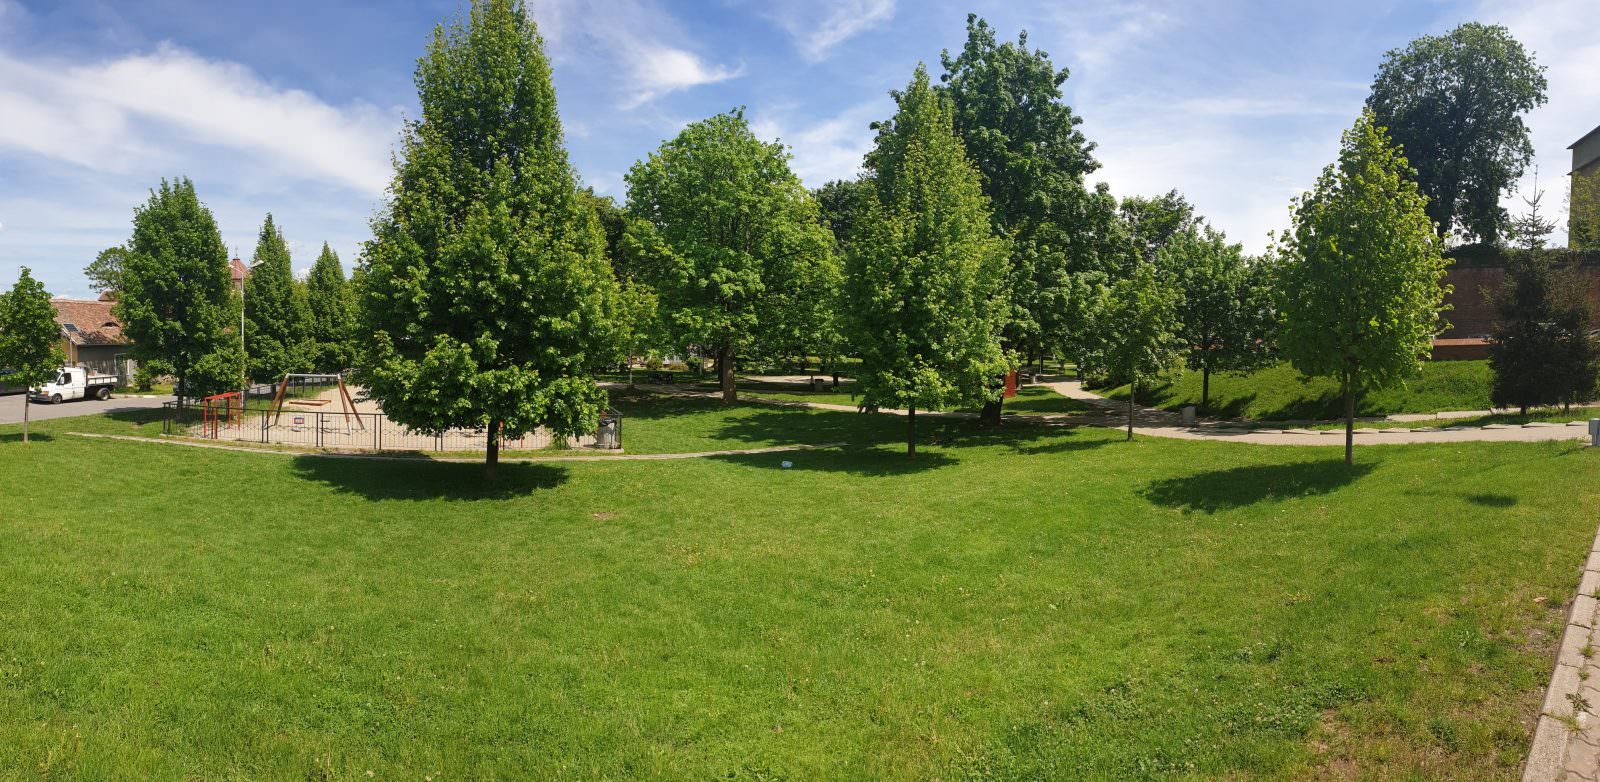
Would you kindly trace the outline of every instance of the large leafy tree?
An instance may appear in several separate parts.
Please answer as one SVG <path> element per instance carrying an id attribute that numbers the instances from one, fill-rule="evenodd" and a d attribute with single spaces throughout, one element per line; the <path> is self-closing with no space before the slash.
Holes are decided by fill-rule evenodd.
<path id="1" fill-rule="evenodd" d="M 1534 155 L 1523 114 L 1546 102 L 1547 81 L 1543 69 L 1506 28 L 1473 22 L 1461 25 L 1443 36 L 1420 36 L 1405 48 L 1388 52 L 1372 86 L 1366 106 L 1412 164 L 1422 194 L 1427 197 L 1427 212 L 1441 238 L 1458 229 L 1465 238 L 1494 243 L 1504 232 L 1508 218 L 1500 203 L 1501 194 L 1513 187 Z"/>
<path id="2" fill-rule="evenodd" d="M 438 27 L 415 74 L 422 117 L 405 125 L 387 206 L 373 221 L 374 238 L 365 245 L 360 332 L 371 335 L 358 355 L 355 375 L 393 420 L 426 433 L 466 427 L 486 432 L 486 477 L 494 478 L 501 438 L 517 438 L 541 426 L 563 437 L 594 431 L 607 400 L 592 373 L 615 356 L 615 284 L 605 256 L 605 241 L 593 210 L 581 196 L 568 161 L 543 41 L 522 4 L 511 0 L 475 0 L 467 17 Z"/>
<path id="3" fill-rule="evenodd" d="M 986 401 L 999 395 L 991 380 L 1010 369 L 1010 359 L 999 343 L 1005 316 L 997 301 L 1003 293 L 1006 273 L 1006 243 L 991 233 L 988 208 L 976 173 L 953 131 L 949 101 L 933 90 L 925 70 L 920 64 L 908 89 L 895 94 L 899 109 L 894 118 L 881 126 L 875 151 L 868 158 L 869 173 L 876 191 L 847 259 L 847 288 L 852 342 L 862 360 L 860 383 L 864 407 L 899 407 L 908 410 L 907 453 L 915 455 L 915 411 Z"/>
<path id="4" fill-rule="evenodd" d="M 238 388 L 244 376 L 238 339 L 239 297 L 233 292 L 228 254 L 212 213 L 199 201 L 193 183 L 185 177 L 173 181 L 163 181 L 143 206 L 136 208 L 131 237 L 120 280 L 122 287 L 115 312 L 132 344 L 132 354 L 142 365 L 154 362 L 169 369 L 178 382 L 180 417 L 185 399 Z"/>
<path id="5" fill-rule="evenodd" d="M 1592 171 L 1572 175 L 1570 185 L 1568 227 L 1569 245 L 1572 249 L 1589 250 L 1600 249 L 1600 172 Z"/>
<path id="6" fill-rule="evenodd" d="M 866 211 L 873 196 L 871 183 L 861 178 L 829 181 L 814 191 L 822 218 L 832 231 L 835 237 L 837 249 L 842 252 L 851 240 L 857 227 L 864 220 Z"/>
<path id="7" fill-rule="evenodd" d="M 308 362 L 316 372 L 338 372 L 350 367 L 354 357 L 354 302 L 352 286 L 346 279 L 338 255 L 325 243 L 306 280 L 306 297 L 308 321 L 307 340 L 309 351 Z"/>
<path id="8" fill-rule="evenodd" d="M 256 382 L 273 382 L 292 372 L 303 372 L 310 369 L 310 317 L 305 294 L 293 278 L 290 253 L 282 232 L 269 212 L 261 226 L 249 276 L 244 285 L 245 338 L 246 364 L 249 377 Z"/>
<path id="9" fill-rule="evenodd" d="M 700 346 L 716 357 L 723 400 L 735 401 L 734 364 L 741 353 L 774 349 L 773 340 L 804 326 L 809 313 L 790 298 L 814 295 L 800 287 L 834 275 L 833 238 L 822 223 L 815 200 L 788 166 L 789 155 L 781 144 L 757 139 L 740 109 L 695 122 L 632 168 L 628 176 L 628 211 L 638 219 L 640 254 L 650 257 L 661 316 L 679 344 Z"/>
<path id="10" fill-rule="evenodd" d="M 1491 400 L 1497 407 L 1516 406 L 1525 414 L 1530 406 L 1580 403 L 1593 399 L 1600 370 L 1600 354 L 1590 333 L 1593 309 L 1587 295 L 1588 280 L 1570 268 L 1557 268 L 1547 253 L 1517 250 L 1508 259 L 1504 284 L 1498 289 L 1494 301 L 1497 318 L 1490 345 L 1490 366 L 1492 371 Z"/>
<path id="11" fill-rule="evenodd" d="M 1070 274 L 1084 259 L 1075 257 L 1073 237 L 1089 229 L 1085 222 L 1092 218 L 1082 178 L 1099 167 L 1091 155 L 1094 148 L 1079 129 L 1081 120 L 1063 100 L 1062 84 L 1070 77 L 1067 68 L 1056 70 L 1047 52 L 1029 47 L 1026 31 L 1014 41 L 1000 42 L 990 25 L 969 13 L 966 43 L 958 53 L 943 52 L 942 92 L 950 98 L 955 129 L 979 174 L 984 194 L 990 202 L 992 226 L 1009 247 L 1007 293 L 1000 300 L 1005 321 L 1004 344 L 1028 356 L 1039 355 L 1063 338 L 1065 325 L 1058 320 L 1072 287 Z M 984 421 L 999 423 L 1002 403 L 998 396 L 984 407 Z"/>
<path id="12" fill-rule="evenodd" d="M 1208 409 L 1210 379 L 1213 372 L 1244 371 L 1263 366 L 1271 360 L 1274 328 L 1276 319 L 1267 266 L 1248 260 L 1239 244 L 1228 242 L 1224 234 L 1208 227 L 1188 229 L 1169 238 L 1159 252 L 1154 265 L 1164 278 L 1173 282 L 1180 295 L 1177 311 L 1177 334 L 1185 349 L 1184 360 L 1188 368 L 1202 373 L 1201 411 Z"/>
<path id="13" fill-rule="evenodd" d="M 1132 440 L 1136 397 L 1146 384 L 1173 369 L 1181 358 L 1183 344 L 1179 334 L 1178 306 L 1181 298 L 1179 292 L 1159 278 L 1151 264 L 1140 264 L 1129 276 L 1115 281 L 1105 289 L 1103 297 L 1093 309 L 1098 336 L 1093 349 L 1087 352 L 1085 360 L 1093 369 L 1130 384 L 1127 402 L 1127 439 Z"/>
<path id="14" fill-rule="evenodd" d="M 1131 196 L 1123 199 L 1119 207 L 1119 212 L 1130 235 L 1130 239 L 1142 260 L 1154 263 L 1163 248 L 1177 237 L 1199 229 L 1201 222 L 1193 207 L 1183 195 L 1174 189 L 1162 195 L 1153 197 Z"/>
<path id="15" fill-rule="evenodd" d="M 54 318 L 54 309 L 48 293 L 41 282 L 33 278 L 29 267 L 22 267 L 19 278 L 10 291 L 0 294 L 0 366 L 11 373 L 7 380 L 21 385 L 25 388 L 22 439 L 24 443 L 29 442 L 30 389 L 49 380 L 66 360 L 60 346 L 60 329 Z"/>
<path id="16" fill-rule="evenodd" d="M 1296 369 L 1306 375 L 1332 377 L 1340 383 L 1346 423 L 1346 464 L 1352 461 L 1355 399 L 1358 391 L 1401 383 L 1416 373 L 1429 352 L 1433 335 L 1440 331 L 1446 262 L 1409 166 L 1370 112 L 1366 112 L 1343 135 L 1338 163 L 1325 168 L 1313 190 L 1297 198 L 1292 206 L 1293 227 L 1280 238 L 1281 262 L 1279 266 L 1280 348 Z"/>
<path id="17" fill-rule="evenodd" d="M 91 288 L 97 292 L 115 294 L 120 288 L 120 277 L 128 252 L 127 247 L 117 246 L 102 250 L 84 270 L 85 276 L 88 280 Z"/>

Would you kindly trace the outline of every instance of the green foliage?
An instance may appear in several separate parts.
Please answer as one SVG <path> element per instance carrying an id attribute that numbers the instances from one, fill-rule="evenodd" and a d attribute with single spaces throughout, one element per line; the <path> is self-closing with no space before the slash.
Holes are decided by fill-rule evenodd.
<path id="1" fill-rule="evenodd" d="M 1527 206 L 1526 210 L 1511 220 L 1507 227 L 1507 239 L 1524 250 L 1536 251 L 1545 249 L 1550 235 L 1554 232 L 1557 226 L 1555 221 L 1544 216 L 1541 212 L 1544 191 L 1537 188 L 1537 170 L 1533 195 L 1522 199 Z"/>
<path id="2" fill-rule="evenodd" d="M 127 247 L 117 246 L 102 250 L 84 270 L 84 274 L 93 290 L 102 293 L 115 293 L 121 289 L 120 277 L 128 252 Z"/>
<path id="3" fill-rule="evenodd" d="M 1132 196 L 1122 199 L 1118 211 L 1130 235 L 1130 240 L 1142 259 L 1148 262 L 1155 262 L 1162 249 L 1177 237 L 1198 231 L 1203 221 L 1196 215 L 1193 205 L 1175 189 L 1160 196 L 1152 197 Z"/>
<path id="4" fill-rule="evenodd" d="M 354 293 L 351 285 L 346 279 L 337 255 L 325 241 L 320 255 L 312 267 L 306 282 L 306 294 L 308 321 L 307 337 L 309 350 L 309 365 L 316 372 L 340 372 L 352 365 L 355 354 L 354 309 Z"/>
<path id="5" fill-rule="evenodd" d="M 1178 309 L 1181 298 L 1179 292 L 1161 281 L 1152 266 L 1141 263 L 1131 276 L 1116 281 L 1106 290 L 1103 303 L 1098 306 L 1095 327 L 1099 332 L 1096 348 L 1085 357 L 1086 370 L 1100 372 L 1127 382 L 1137 389 L 1172 370 L 1182 358 L 1184 346 L 1179 337 Z M 1132 438 L 1131 402 L 1127 437 Z"/>
<path id="6" fill-rule="evenodd" d="M 1007 372 L 1012 362 L 999 343 L 1003 314 L 1006 243 L 990 232 L 988 207 L 977 176 L 952 128 L 949 102 L 931 88 L 925 69 L 919 66 L 910 87 L 895 95 L 899 109 L 893 120 L 880 126 L 877 147 L 867 160 L 876 196 L 847 260 L 847 296 L 851 341 L 862 361 L 859 381 L 865 406 L 935 410 L 996 398 L 991 379 Z"/>
<path id="7" fill-rule="evenodd" d="M 211 211 L 200 202 L 192 182 L 185 177 L 169 182 L 164 179 L 145 205 L 137 208 L 121 278 L 122 288 L 115 311 L 126 336 L 133 342 L 132 353 L 140 363 L 156 361 L 170 368 L 185 399 L 238 388 L 243 379 L 238 340 L 239 297 L 233 292 L 228 255 Z"/>
<path id="8" fill-rule="evenodd" d="M 1427 212 L 1441 237 L 1457 229 L 1466 237 L 1492 243 L 1505 232 L 1508 216 L 1500 204 L 1501 193 L 1513 188 L 1533 156 L 1533 147 L 1521 115 L 1546 102 L 1547 81 L 1543 69 L 1505 27 L 1471 22 L 1440 36 L 1421 36 L 1402 50 L 1388 51 L 1365 105 L 1416 169 L 1415 177 L 1427 199 Z"/>
<path id="9" fill-rule="evenodd" d="M 831 180 L 813 192 L 814 197 L 818 204 L 821 217 L 835 235 L 837 251 L 842 252 L 852 239 L 857 228 L 864 219 L 872 198 L 872 184 L 865 179 Z"/>
<path id="10" fill-rule="evenodd" d="M 1095 202 L 1083 185 L 1085 175 L 1099 168 L 1092 156 L 1094 147 L 1078 128 L 1082 121 L 1063 100 L 1062 86 L 1070 75 L 1067 69 L 1056 70 L 1046 52 L 1029 48 L 1026 31 L 1013 42 L 999 43 L 992 27 L 972 13 L 968 15 L 966 43 L 958 54 L 942 53 L 942 92 L 951 100 L 953 125 L 979 175 L 995 232 L 1007 240 L 1009 248 L 1004 343 L 1031 356 L 1060 343 L 1073 325 L 1060 320 L 1072 290 L 1071 273 L 1099 260 L 1092 240 Z"/>
<path id="11" fill-rule="evenodd" d="M 0 293 L 0 366 L 11 373 L 7 380 L 28 389 L 50 380 L 66 360 L 61 347 L 61 330 L 54 317 L 55 312 L 48 293 L 41 282 L 32 277 L 30 268 L 23 266 L 17 281 L 9 292 Z M 30 438 L 25 402 L 23 437 L 25 442 Z"/>
<path id="12" fill-rule="evenodd" d="M 490 476 L 497 457 L 497 433 L 512 439 L 540 427 L 570 438 L 593 430 L 607 401 L 591 373 L 616 355 L 615 284 L 605 254 L 605 241 L 592 207 L 580 195 L 564 148 L 549 67 L 537 29 L 521 4 L 506 0 L 474 1 L 467 19 L 439 26 L 415 73 L 422 118 L 405 125 L 388 206 L 373 221 L 374 238 L 366 244 L 358 310 L 364 340 L 355 374 L 392 420 L 428 433 L 460 427 L 487 431 Z"/>
<path id="13" fill-rule="evenodd" d="M 1590 334 L 1593 314 L 1588 295 L 1588 281 L 1575 267 L 1556 268 L 1544 254 L 1535 252 L 1515 252 L 1508 261 L 1505 279 L 1494 299 L 1497 319 L 1490 346 L 1490 365 L 1494 374 L 1492 398 L 1497 407 L 1527 408 L 1557 403 L 1566 405 L 1593 400 L 1600 371 L 1600 352 Z"/>
<path id="14" fill-rule="evenodd" d="M 1600 250 L 1600 173 L 1592 170 L 1586 173 L 1570 176 L 1570 188 L 1568 225 L 1569 245 L 1572 249 L 1587 250 Z"/>
<path id="15" fill-rule="evenodd" d="M 1447 266 L 1425 208 L 1426 200 L 1410 176 L 1410 166 L 1366 111 L 1343 136 L 1338 164 L 1326 167 L 1314 189 L 1293 201 L 1293 228 L 1280 238 L 1281 260 L 1277 285 L 1281 315 L 1280 348 L 1294 366 L 1307 375 L 1337 377 L 1345 390 L 1347 418 L 1352 414 L 1356 391 L 1402 383 L 1417 372 L 1442 324 L 1440 314 L 1447 286 L 1440 284 Z"/>
<path id="16" fill-rule="evenodd" d="M 741 109 L 695 122 L 632 168 L 628 175 L 628 212 L 638 219 L 629 247 L 650 261 L 662 319 L 678 345 L 703 347 L 718 358 L 725 400 L 734 400 L 733 363 L 737 354 L 809 349 L 809 335 L 826 333 L 832 313 L 828 290 L 797 287 L 826 284 L 837 276 L 832 237 L 822 223 L 816 202 L 789 168 L 787 152 L 781 144 L 762 142 L 752 133 Z"/>
<path id="17" fill-rule="evenodd" d="M 1207 407 L 1210 375 L 1217 372 L 1250 370 L 1271 363 L 1276 318 L 1267 266 L 1246 259 L 1239 244 L 1229 244 L 1223 234 L 1208 227 L 1201 229 L 1192 227 L 1166 240 L 1157 255 L 1156 265 L 1165 280 L 1171 280 L 1181 296 L 1177 311 L 1178 337 L 1185 349 L 1184 360 L 1188 367 L 1203 374 L 1201 409 Z"/>
<path id="18" fill-rule="evenodd" d="M 245 335 L 248 375 L 256 383 L 278 382 L 286 373 L 310 371 L 311 367 L 311 318 L 305 294 L 293 278 L 290 254 L 282 232 L 269 212 L 261 228 L 249 275 L 244 283 Z"/>

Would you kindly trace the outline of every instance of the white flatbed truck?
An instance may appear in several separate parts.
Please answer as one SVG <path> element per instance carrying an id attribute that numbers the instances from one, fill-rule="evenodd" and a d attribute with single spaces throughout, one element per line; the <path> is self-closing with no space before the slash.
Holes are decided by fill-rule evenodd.
<path id="1" fill-rule="evenodd" d="M 31 401 L 58 404 L 69 400 L 92 399 L 104 400 L 109 398 L 118 380 L 117 376 L 94 373 L 80 367 L 65 367 L 60 369 L 55 379 L 31 390 L 29 396 Z"/>

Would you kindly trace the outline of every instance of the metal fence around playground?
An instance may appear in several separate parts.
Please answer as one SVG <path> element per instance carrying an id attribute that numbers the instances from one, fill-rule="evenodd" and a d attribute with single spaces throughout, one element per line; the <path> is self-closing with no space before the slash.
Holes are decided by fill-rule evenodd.
<path id="1" fill-rule="evenodd" d="M 242 402 L 209 406 L 197 401 L 186 402 L 180 409 L 176 402 L 164 403 L 164 434 L 204 439 L 337 450 L 402 451 L 485 451 L 487 446 L 486 429 L 453 429 L 437 434 L 423 433 L 392 421 L 384 413 L 298 409 L 291 402 L 278 409 L 252 401 L 256 394 L 251 394 Z M 621 414 L 609 409 L 601 416 L 597 432 L 575 438 L 558 438 L 542 428 L 519 438 L 500 438 L 501 450 L 543 450 L 562 446 L 576 449 L 621 450 Z"/>

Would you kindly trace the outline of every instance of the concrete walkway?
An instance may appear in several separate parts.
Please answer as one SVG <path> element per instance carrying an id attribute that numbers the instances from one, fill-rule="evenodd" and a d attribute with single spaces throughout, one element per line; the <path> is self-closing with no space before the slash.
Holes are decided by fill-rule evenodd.
<path id="1" fill-rule="evenodd" d="M 1164 410 L 1135 407 L 1134 432 L 1138 434 L 1177 439 L 1216 440 L 1268 445 L 1302 445 L 1343 446 L 1344 429 L 1329 430 L 1250 428 L 1227 422 L 1203 423 L 1190 427 L 1182 426 L 1177 414 Z M 1354 431 L 1357 444 L 1399 444 L 1440 442 L 1588 440 L 1587 422 L 1568 424 L 1533 423 L 1519 426 L 1497 425 L 1440 429 L 1399 427 L 1387 429 L 1359 428 Z M 1084 389 L 1079 381 L 1063 380 L 1044 383 L 1060 394 L 1095 406 L 1116 419 L 1088 422 L 1104 426 L 1126 426 L 1126 402 L 1107 399 Z"/>
<path id="2" fill-rule="evenodd" d="M 1600 592 L 1600 533 L 1597 533 L 1576 594 L 1569 607 L 1568 619 L 1551 678 L 1541 709 L 1523 776 L 1524 782 L 1560 782 L 1564 780 L 1585 780 L 1593 782 L 1600 778 L 1600 722 L 1593 715 L 1600 706 L 1600 665 L 1595 648 L 1597 622 L 1600 618 L 1600 603 L 1595 598 Z"/>

